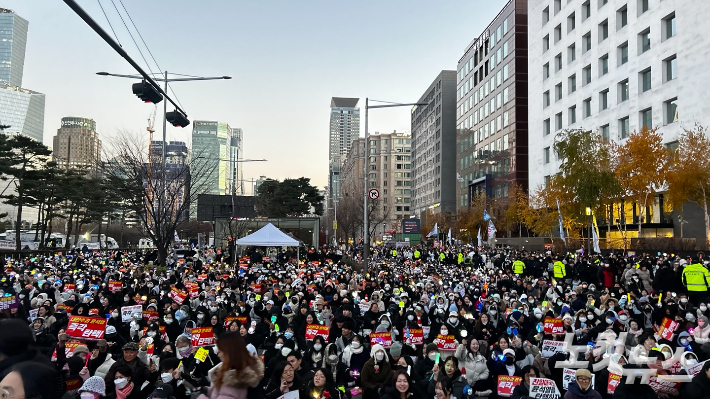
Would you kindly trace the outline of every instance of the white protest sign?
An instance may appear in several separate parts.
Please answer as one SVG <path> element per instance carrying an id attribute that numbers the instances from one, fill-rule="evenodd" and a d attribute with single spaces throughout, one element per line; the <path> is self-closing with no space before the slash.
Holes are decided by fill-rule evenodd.
<path id="1" fill-rule="evenodd" d="M 138 314 L 142 319 L 142 305 L 132 305 L 134 306 L 129 306 L 121 307 L 121 312 L 122 322 L 130 322 L 132 319 L 132 315 L 134 314 Z"/>
<path id="2" fill-rule="evenodd" d="M 544 340 L 541 352 L 542 358 L 549 358 L 556 353 L 565 353 L 566 343 L 567 342 L 563 341 Z"/>
<path id="3" fill-rule="evenodd" d="M 37 318 L 38 314 L 38 310 L 40 309 L 33 309 L 29 311 L 30 321 L 34 321 Z"/>
<path id="4" fill-rule="evenodd" d="M 693 377 L 695 376 L 702 370 L 703 366 L 708 360 L 707 360 L 700 363 L 694 365 L 690 367 L 686 367 L 686 370 L 687 374 Z"/>
<path id="5" fill-rule="evenodd" d="M 563 373 L 563 388 L 564 390 L 568 390 L 569 383 L 575 381 L 575 377 L 576 371 L 575 369 L 564 368 Z M 592 374 L 591 384 L 591 388 L 594 389 L 595 387 L 595 376 L 596 375 Z"/>
<path id="6" fill-rule="evenodd" d="M 557 387 L 554 381 L 550 379 L 542 378 L 530 378 L 530 384 L 529 397 L 536 399 L 557 399 L 561 397 L 560 392 Z"/>
<path id="7" fill-rule="evenodd" d="M 278 398 L 279 399 L 299 399 L 299 392 L 301 392 L 297 390 L 286 393 Z"/>

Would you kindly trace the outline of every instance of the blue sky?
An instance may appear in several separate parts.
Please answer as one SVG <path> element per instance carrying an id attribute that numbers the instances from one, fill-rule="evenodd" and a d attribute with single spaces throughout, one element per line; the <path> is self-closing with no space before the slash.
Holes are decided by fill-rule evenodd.
<path id="1" fill-rule="evenodd" d="M 233 80 L 174 83 L 173 88 L 190 119 L 220 120 L 244 129 L 245 158 L 266 158 L 270 162 L 244 164 L 244 179 L 262 176 L 278 178 L 307 176 L 321 188 L 327 180 L 329 104 L 332 96 L 362 98 L 360 105 L 364 108 L 364 98 L 414 103 L 442 69 L 454 69 L 470 40 L 476 38 L 508 1 L 504 0 L 369 0 L 354 1 L 298 0 L 201 0 L 122 0 L 162 70 L 198 76 L 233 76 Z M 62 116 L 82 116 L 95 119 L 103 141 L 122 131 L 144 132 L 153 106 L 141 103 L 131 92 L 131 80 L 96 76 L 97 71 L 128 74 L 135 72 L 61 0 L 1 0 L 0 7 L 12 9 L 30 22 L 23 86 L 46 94 L 45 143 L 50 145 Z M 411 131 L 408 107 L 372 111 L 370 118 L 370 132 Z M 100 0 L 123 47 L 141 66 L 146 67 L 110 0 Z M 109 32 L 110 28 L 96 0 L 78 0 L 79 4 Z M 189 141 L 191 130 L 168 127 L 168 139 Z M 154 72 L 158 69 L 143 49 Z M 123 12 L 120 0 L 113 2 Z M 156 134 L 161 133 L 159 119 Z M 364 135 L 364 119 L 360 127 Z"/>

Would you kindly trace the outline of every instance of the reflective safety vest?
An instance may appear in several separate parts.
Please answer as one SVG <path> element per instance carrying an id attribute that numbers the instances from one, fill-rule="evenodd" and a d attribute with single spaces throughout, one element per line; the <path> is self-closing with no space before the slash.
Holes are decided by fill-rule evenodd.
<path id="1" fill-rule="evenodd" d="M 420 253 L 417 249 L 414 253 L 414 257 L 415 259 L 419 259 L 420 257 Z"/>
<path id="2" fill-rule="evenodd" d="M 697 291 L 706 292 L 708 289 L 708 278 L 710 278 L 710 273 L 702 264 L 692 264 L 685 267 L 682 273 L 682 280 L 689 291 L 699 292 Z"/>
<path id="3" fill-rule="evenodd" d="M 516 274 L 521 274 L 524 272 L 525 266 L 524 262 L 523 262 L 520 260 L 516 260 L 513 264 L 513 272 Z"/>
<path id="4" fill-rule="evenodd" d="M 395 257 L 397 256 L 397 252 L 396 250 L 392 250 L 392 256 Z"/>
<path id="5" fill-rule="evenodd" d="M 445 259 L 445 255 L 442 251 L 442 253 L 440 253 L 439 257 L 440 261 L 443 261 Z"/>
<path id="6" fill-rule="evenodd" d="M 458 264 L 461 264 L 463 261 L 463 255 L 464 254 L 460 253 L 458 255 Z"/>
<path id="7" fill-rule="evenodd" d="M 560 261 L 556 261 L 553 265 L 553 270 L 555 279 L 556 278 L 563 278 L 566 276 L 566 272 L 565 265 Z"/>

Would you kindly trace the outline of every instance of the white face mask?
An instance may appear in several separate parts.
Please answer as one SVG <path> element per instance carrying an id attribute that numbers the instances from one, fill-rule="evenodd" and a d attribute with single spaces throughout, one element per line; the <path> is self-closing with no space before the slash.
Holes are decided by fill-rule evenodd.
<path id="1" fill-rule="evenodd" d="M 361 344 L 359 342 L 355 341 L 354 340 L 351 344 L 353 348 L 357 349 L 360 348 Z"/>
<path id="2" fill-rule="evenodd" d="M 412 315 L 408 315 L 408 317 L 407 317 L 409 321 L 413 321 L 414 320 L 414 316 Z"/>
<path id="3" fill-rule="evenodd" d="M 489 312 L 492 316 L 493 315 L 497 314 L 497 310 L 495 309 L 490 309 Z"/>
<path id="4" fill-rule="evenodd" d="M 94 393 L 90 392 L 82 392 L 80 395 L 80 399 L 94 399 Z"/>
<path id="5" fill-rule="evenodd" d="M 610 318 L 606 318 L 605 320 L 607 324 L 612 324 L 613 322 Z"/>
<path id="6" fill-rule="evenodd" d="M 284 344 L 278 343 L 274 345 L 275 349 L 280 350 L 282 349 L 283 345 Z"/>
<path id="7" fill-rule="evenodd" d="M 173 380 L 173 377 L 171 373 L 161 373 L 161 379 L 163 382 L 164 383 L 168 383 Z"/>
<path id="8" fill-rule="evenodd" d="M 703 305 L 702 305 L 699 307 L 702 312 L 708 311 L 707 310 L 707 306 Z"/>
<path id="9" fill-rule="evenodd" d="M 173 319 L 171 318 L 166 318 L 164 319 L 166 324 L 171 324 L 173 321 Z"/>
<path id="10" fill-rule="evenodd" d="M 112 312 L 112 314 L 111 314 L 113 318 L 118 318 L 119 314 L 118 312 Z"/>
<path id="11" fill-rule="evenodd" d="M 587 317 L 585 316 L 580 316 L 579 319 L 579 321 L 584 322 L 586 322 L 587 321 Z"/>
<path id="12" fill-rule="evenodd" d="M 682 298 L 681 297 L 680 302 L 684 304 L 688 302 L 688 299 L 686 298 Z"/>
<path id="13" fill-rule="evenodd" d="M 622 315 L 618 318 L 623 322 L 626 322 L 628 320 L 628 316 L 624 315 Z"/>
<path id="14" fill-rule="evenodd" d="M 432 361 L 436 361 L 437 353 L 435 352 L 431 352 L 430 354 L 429 352 L 428 358 Z"/>
<path id="15" fill-rule="evenodd" d="M 384 356 L 385 355 L 381 352 L 377 352 L 375 355 L 375 358 L 378 362 L 383 360 Z"/>
<path id="16" fill-rule="evenodd" d="M 448 335 L 448 330 L 444 329 L 441 329 L 440 332 L 441 335 Z"/>
<path id="17" fill-rule="evenodd" d="M 449 318 L 449 323 L 452 324 L 452 325 L 457 323 L 458 319 L 454 317 L 450 317 L 452 318 Z"/>
<path id="18" fill-rule="evenodd" d="M 699 363 L 698 362 L 696 359 L 692 358 L 686 360 L 686 364 L 689 368 L 689 366 L 693 366 Z"/>
<path id="19" fill-rule="evenodd" d="M 387 321 L 383 321 L 382 320 L 381 325 L 385 327 L 389 327 L 390 323 Z"/>
<path id="20" fill-rule="evenodd" d="M 128 382 L 126 378 L 118 378 L 120 379 L 115 379 L 114 382 L 115 386 L 119 389 L 123 389 L 128 383 Z"/>
<path id="21" fill-rule="evenodd" d="M 329 355 L 328 358 L 329 360 L 334 362 L 335 361 L 339 358 L 338 357 L 337 355 Z"/>
<path id="22" fill-rule="evenodd" d="M 316 351 L 320 351 L 322 349 L 322 345 L 320 344 L 315 344 L 314 343 L 313 348 Z"/>

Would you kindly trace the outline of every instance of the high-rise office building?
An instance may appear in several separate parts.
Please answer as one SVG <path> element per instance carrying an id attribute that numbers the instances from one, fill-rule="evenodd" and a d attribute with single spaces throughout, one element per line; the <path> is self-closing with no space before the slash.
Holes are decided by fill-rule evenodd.
<path id="1" fill-rule="evenodd" d="M 470 43 L 458 63 L 457 108 L 457 153 L 456 162 L 457 210 L 468 208 L 476 193 L 485 193 L 488 198 L 506 198 L 511 184 L 519 184 L 523 190 L 527 190 L 528 180 L 528 116 L 527 15 L 528 0 L 510 0 L 481 34 Z"/>
<path id="2" fill-rule="evenodd" d="M 413 107 L 411 112 L 412 140 L 411 148 L 412 170 L 412 203 L 410 207 L 410 213 L 413 217 L 425 219 L 427 212 L 440 213 L 456 211 L 456 167 L 456 71 L 444 70 L 437 76 L 418 101 L 420 103 L 425 102 L 429 105 Z"/>
<path id="3" fill-rule="evenodd" d="M 53 148 L 52 159 L 61 167 L 68 168 L 86 168 L 92 171 L 98 167 L 101 157 L 101 141 L 96 130 L 96 123 L 93 119 L 77 117 L 65 117 L 61 119 L 61 125 L 53 139 Z"/>
<path id="4" fill-rule="evenodd" d="M 710 2 L 685 0 L 568 0 L 532 1 L 529 13 L 530 34 L 529 38 L 530 158 L 530 190 L 546 185 L 549 179 L 560 171 L 560 161 L 554 154 L 555 133 L 565 129 L 580 129 L 596 132 L 609 141 L 621 143 L 634 131 L 640 131 L 643 127 L 658 128 L 668 149 L 677 148 L 679 135 L 686 129 L 693 129 L 696 123 L 706 126 L 710 124 L 710 113 L 705 98 L 710 86 L 710 70 L 707 65 L 710 43 L 706 22 L 710 16 Z M 652 205 L 647 207 L 645 221 L 654 223 L 651 235 L 677 234 L 681 231 L 664 210 L 663 194 L 658 194 Z M 621 220 L 634 224 L 642 210 L 635 204 L 624 204 L 625 210 L 608 218 L 612 226 Z M 607 234 L 607 238 L 616 238 L 613 227 Z M 704 225 L 699 231 L 704 239 Z M 692 225 L 686 226 L 686 237 Z M 698 215 L 702 221 L 702 209 Z"/>
<path id="5" fill-rule="evenodd" d="M 380 194 L 377 200 L 378 206 L 370 219 L 371 227 L 377 237 L 381 239 L 386 231 L 393 230 L 396 221 L 405 218 L 409 218 L 410 213 L 412 181 L 411 170 L 411 138 L 410 134 L 393 132 L 385 134 L 376 133 L 369 135 L 369 155 L 367 176 L 368 188 L 377 188 Z M 361 137 L 353 141 L 341 169 L 340 182 L 340 199 L 347 195 L 362 201 L 364 195 L 362 183 L 363 179 L 364 146 L 365 138 Z"/>
<path id="6" fill-rule="evenodd" d="M 333 97 L 331 100 L 329 146 L 329 180 L 328 178 L 329 191 L 326 203 L 326 208 L 330 208 L 332 204 L 338 201 L 338 197 L 340 190 L 340 170 L 343 162 L 350 148 L 352 141 L 359 137 L 360 131 L 360 110 L 357 106 L 359 98 L 347 98 Z"/>
<path id="7" fill-rule="evenodd" d="M 177 220 L 188 220 L 190 209 L 183 209 L 183 204 L 190 199 L 191 178 L 192 178 L 188 163 L 188 157 L 189 153 L 188 148 L 185 142 L 177 141 L 169 141 L 165 149 L 166 163 L 166 180 L 169 185 L 174 185 L 172 192 L 179 194 L 171 201 L 171 205 L 176 212 L 181 212 Z M 162 164 L 163 147 L 164 141 L 153 141 L 151 147 L 152 168 L 154 172 L 151 176 L 159 177 Z M 159 187 L 156 182 L 150 187 Z"/>
<path id="8" fill-rule="evenodd" d="M 223 195 L 231 193 L 230 189 L 233 183 L 230 173 L 231 140 L 232 130 L 226 122 L 197 120 L 193 122 L 192 143 L 192 157 L 197 161 L 193 164 L 203 170 L 196 178 L 195 186 L 200 190 L 200 194 L 206 194 Z"/>
<path id="9" fill-rule="evenodd" d="M 2 132 L 8 134 L 22 134 L 41 142 L 43 139 L 45 95 L 22 87 L 22 83 L 28 27 L 28 22 L 9 9 L 0 8 L 0 125 L 10 126 Z"/>
<path id="10" fill-rule="evenodd" d="M 0 8 L 0 81 L 10 86 L 21 87 L 23 74 L 26 45 L 27 43 L 28 21 L 19 16 L 11 10 Z"/>

